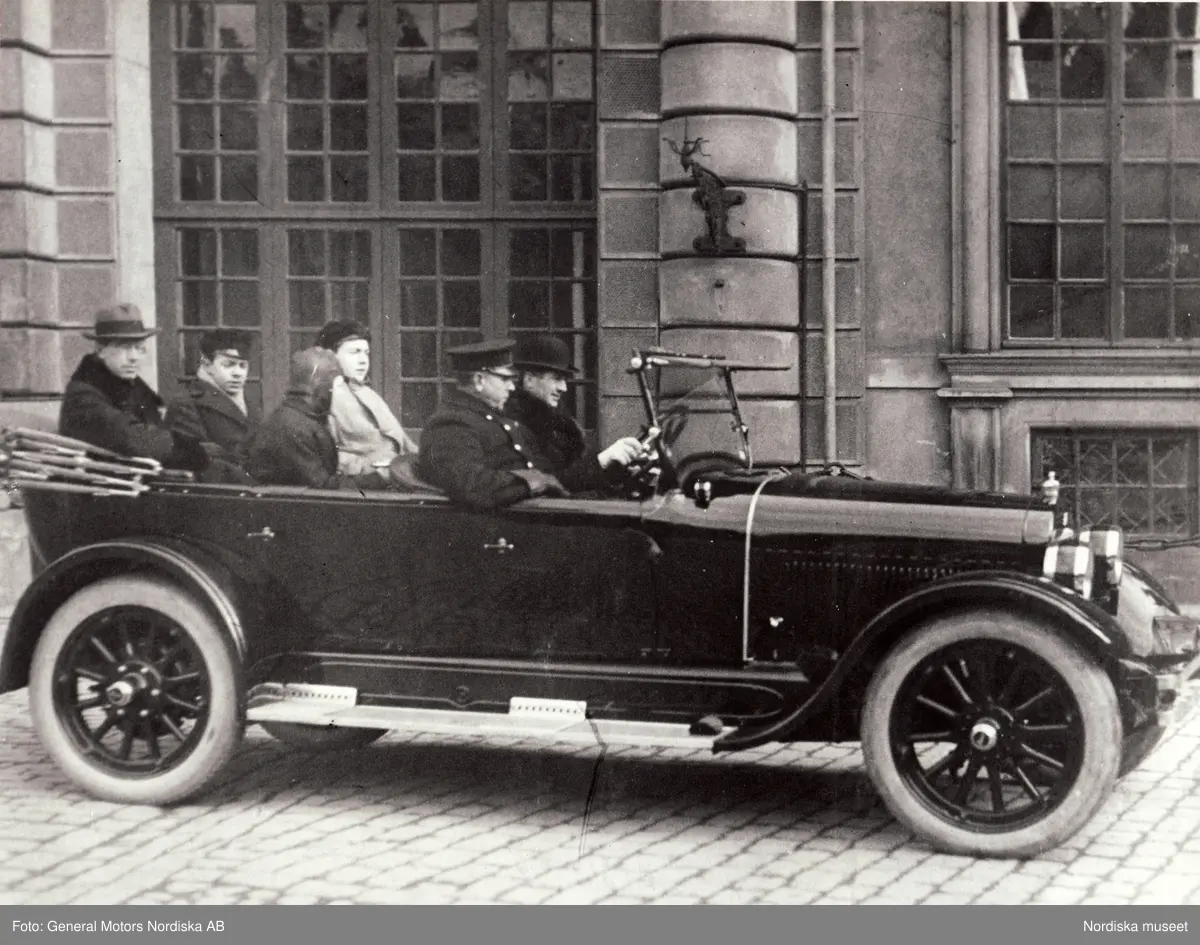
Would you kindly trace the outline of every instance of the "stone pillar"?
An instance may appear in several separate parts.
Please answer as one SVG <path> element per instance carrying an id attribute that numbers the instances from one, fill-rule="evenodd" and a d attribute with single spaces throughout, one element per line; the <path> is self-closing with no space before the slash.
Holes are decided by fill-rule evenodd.
<path id="1" fill-rule="evenodd" d="M 800 373 L 798 289 L 799 217 L 796 112 L 797 105 L 796 8 L 792 2 L 664 2 L 662 13 L 662 137 L 681 145 L 684 139 L 705 139 L 696 159 L 745 195 L 745 203 L 730 210 L 729 233 L 745 241 L 745 254 L 716 257 L 697 254 L 692 240 L 707 233 L 705 217 L 693 200 L 693 181 L 665 141 L 660 146 L 659 247 L 663 257 L 659 272 L 661 342 L 665 347 L 789 365 L 787 372 L 739 375 L 739 390 L 749 398 L 742 406 L 754 431 L 756 461 L 796 461 L 800 452 Z M 680 445 L 681 453 L 733 444 L 722 418 L 710 429 L 694 420 Z"/>
<path id="2" fill-rule="evenodd" d="M 957 489 L 996 491 L 1001 488 L 1002 460 L 1000 417 L 1001 407 L 1014 396 L 1009 388 L 974 388 L 965 386 L 941 389 L 938 395 L 949 402 L 953 485 Z"/>

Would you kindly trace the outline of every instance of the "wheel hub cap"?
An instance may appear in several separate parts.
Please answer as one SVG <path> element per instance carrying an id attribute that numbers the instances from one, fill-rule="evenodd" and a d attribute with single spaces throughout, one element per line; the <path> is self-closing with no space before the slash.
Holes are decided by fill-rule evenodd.
<path id="1" fill-rule="evenodd" d="M 108 685 L 105 691 L 105 695 L 110 705 L 121 708 L 128 707 L 137 697 L 141 693 L 148 688 L 149 683 L 144 674 L 140 672 L 131 672 Z"/>
<path id="2" fill-rule="evenodd" d="M 981 752 L 989 752 L 996 748 L 999 741 L 999 727 L 997 723 L 988 717 L 976 722 L 971 729 L 969 737 L 972 747 Z"/>

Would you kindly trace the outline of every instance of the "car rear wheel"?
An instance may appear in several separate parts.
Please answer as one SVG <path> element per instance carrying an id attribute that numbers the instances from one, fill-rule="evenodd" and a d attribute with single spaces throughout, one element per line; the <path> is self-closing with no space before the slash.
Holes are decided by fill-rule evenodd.
<path id="1" fill-rule="evenodd" d="M 203 606 L 176 585 L 157 577 L 135 576 L 103 579 L 74 593 L 50 618 L 36 646 L 30 671 L 29 694 L 32 722 L 46 750 L 69 778 L 87 792 L 103 800 L 135 804 L 165 805 L 181 801 L 203 790 L 231 758 L 242 735 L 237 661 L 231 645 Z"/>
<path id="2" fill-rule="evenodd" d="M 260 722 L 261 727 L 273 737 L 291 747 L 313 752 L 363 749 L 387 734 L 387 729 L 377 729 L 312 725 L 276 722 Z"/>
<path id="3" fill-rule="evenodd" d="M 1122 728 L 1116 695 L 1109 677 L 1075 645 L 1033 619 L 996 610 L 980 610 L 933 620 L 911 633 L 881 662 L 867 690 L 861 736 L 868 773 L 889 809 L 905 826 L 940 850 L 958 854 L 1015 857 L 1032 856 L 1061 844 L 1091 819 L 1110 794 L 1116 782 L 1121 755 Z"/>

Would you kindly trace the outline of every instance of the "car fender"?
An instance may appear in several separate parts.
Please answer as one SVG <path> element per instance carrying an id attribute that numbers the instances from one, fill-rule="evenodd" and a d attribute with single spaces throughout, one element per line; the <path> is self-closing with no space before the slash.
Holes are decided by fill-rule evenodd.
<path id="1" fill-rule="evenodd" d="M 716 740 L 713 751 L 740 750 L 786 739 L 825 705 L 857 670 L 875 665 L 884 653 L 913 627 L 929 616 L 974 608 L 999 605 L 1044 619 L 1049 630 L 1073 641 L 1106 667 L 1132 654 L 1126 634 L 1113 617 L 1097 605 L 1045 579 L 1007 571 L 964 572 L 926 585 L 880 612 L 859 632 L 812 695 L 787 715 L 762 726 L 737 730 Z"/>
<path id="2" fill-rule="evenodd" d="M 88 584 L 108 577 L 134 573 L 156 574 L 172 579 L 210 610 L 234 651 L 239 665 L 245 665 L 252 654 L 252 640 L 248 638 L 245 616 L 256 614 L 255 595 L 249 593 L 244 574 L 215 550 L 206 550 L 193 543 L 167 537 L 118 539 L 84 546 L 63 556 L 42 570 L 23 594 L 15 607 L 0 653 L 0 692 L 12 691 L 27 684 L 32 656 L 41 632 L 56 609 L 72 594 Z"/>

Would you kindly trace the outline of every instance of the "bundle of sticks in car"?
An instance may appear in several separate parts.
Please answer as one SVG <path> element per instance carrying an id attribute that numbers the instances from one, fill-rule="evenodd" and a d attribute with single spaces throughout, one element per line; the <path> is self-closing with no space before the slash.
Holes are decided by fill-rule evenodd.
<path id="1" fill-rule="evenodd" d="M 29 489 L 117 496 L 136 496 L 150 488 L 143 480 L 162 474 L 162 464 L 150 458 L 128 457 L 69 437 L 25 428 L 0 429 L 0 479 L 11 485 Z"/>

